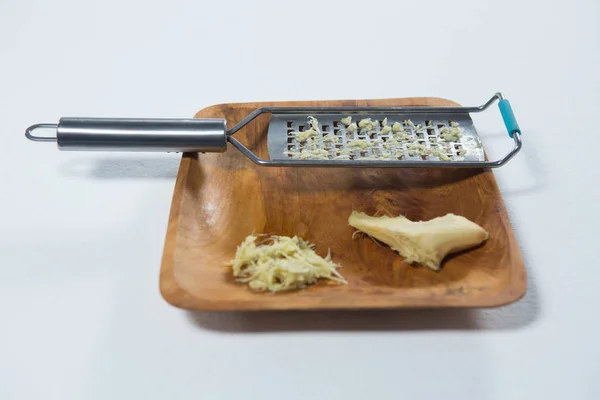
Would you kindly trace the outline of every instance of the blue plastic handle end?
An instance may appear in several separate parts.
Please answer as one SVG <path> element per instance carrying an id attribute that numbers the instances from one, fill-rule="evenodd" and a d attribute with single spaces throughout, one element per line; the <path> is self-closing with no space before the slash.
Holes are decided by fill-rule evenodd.
<path id="1" fill-rule="evenodd" d="M 498 104 L 503 120 L 509 135 L 512 139 L 514 132 L 521 134 L 521 131 L 514 115 L 510 102 L 506 99 L 501 99 Z"/>

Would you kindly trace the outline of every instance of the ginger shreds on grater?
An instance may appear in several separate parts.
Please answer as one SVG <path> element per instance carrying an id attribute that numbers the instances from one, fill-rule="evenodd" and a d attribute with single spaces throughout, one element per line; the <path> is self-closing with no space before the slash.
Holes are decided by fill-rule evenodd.
<path id="1" fill-rule="evenodd" d="M 352 118 L 351 116 L 348 116 L 346 117 L 339 120 L 345 125 L 348 126 L 352 123 Z"/>
<path id="2" fill-rule="evenodd" d="M 314 117 L 309 115 L 308 120 L 311 126 L 311 128 L 319 134 L 320 134 L 320 130 L 318 124 L 319 124 L 317 119 Z"/>
<path id="3" fill-rule="evenodd" d="M 298 142 L 305 142 L 308 138 L 319 135 L 318 134 L 318 132 L 312 128 L 309 129 L 301 132 L 293 132 Z"/>
<path id="4" fill-rule="evenodd" d="M 346 129 L 346 131 L 351 133 L 355 132 L 358 128 L 356 123 L 351 123 Z"/>
<path id="5" fill-rule="evenodd" d="M 394 132 L 399 132 L 404 130 L 404 129 L 400 122 L 395 122 L 392 126 L 393 133 Z"/>
<path id="6" fill-rule="evenodd" d="M 392 131 L 392 127 L 386 125 L 381 128 L 380 134 L 383 135 L 390 133 Z"/>
<path id="7" fill-rule="evenodd" d="M 295 159 L 306 160 L 346 160 L 350 159 L 363 160 L 393 160 L 399 157 L 435 157 L 441 161 L 453 161 L 455 156 L 464 157 L 469 150 L 462 148 L 452 149 L 448 144 L 454 142 L 459 142 L 463 132 L 456 121 L 450 121 L 450 127 L 443 126 L 439 129 L 440 137 L 429 137 L 429 143 L 427 147 L 422 135 L 420 140 L 416 135 L 424 133 L 424 129 L 435 129 L 431 120 L 427 121 L 426 126 L 416 124 L 409 119 L 399 122 L 394 122 L 390 127 L 387 116 L 381 121 L 364 118 L 356 122 L 352 122 L 352 117 L 348 116 L 340 120 L 346 127 L 346 146 L 353 151 L 362 151 L 362 157 L 352 157 L 337 146 L 327 146 L 330 151 L 319 148 L 320 145 L 331 143 L 335 145 L 340 143 L 340 138 L 332 132 L 321 132 L 317 118 L 309 115 L 308 120 L 310 128 L 301 132 L 292 132 L 299 145 L 291 149 L 286 149 L 283 153 Z M 352 134 L 357 131 L 362 134 L 369 134 L 370 138 L 354 138 Z M 387 144 L 380 136 L 388 135 L 392 132 L 392 137 L 387 139 Z M 406 143 L 405 149 L 400 141 Z M 380 151 L 383 143 L 383 149 L 389 151 Z M 377 126 L 381 126 L 378 133 Z"/>

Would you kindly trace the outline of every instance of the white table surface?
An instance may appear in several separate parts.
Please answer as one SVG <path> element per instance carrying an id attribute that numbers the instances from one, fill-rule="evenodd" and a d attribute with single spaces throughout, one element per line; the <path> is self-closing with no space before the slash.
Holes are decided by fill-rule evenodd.
<path id="1" fill-rule="evenodd" d="M 0 399 L 338 399 L 474 399 L 600 399 L 600 356 L 598 310 L 600 304 L 598 155 L 600 135 L 596 117 L 600 106 L 598 1 L 559 1 L 552 6 L 543 1 L 347 1 L 245 2 L 2 0 L 0 4 L 0 335 Z M 28 142 L 23 135 L 25 127 L 36 122 L 52 122 L 63 116 L 124 117 L 190 117 L 199 109 L 215 103 L 243 101 L 441 96 L 469 105 L 480 104 L 497 91 L 504 92 L 512 104 L 523 131 L 524 149 L 509 165 L 495 171 L 527 265 L 530 287 L 524 300 L 499 309 L 378 312 L 240 314 L 192 313 L 169 306 L 158 292 L 159 265 L 179 155 L 173 154 L 68 153 L 58 151 L 54 144 Z M 495 107 L 481 121 L 482 139 L 493 156 L 511 147 Z"/>

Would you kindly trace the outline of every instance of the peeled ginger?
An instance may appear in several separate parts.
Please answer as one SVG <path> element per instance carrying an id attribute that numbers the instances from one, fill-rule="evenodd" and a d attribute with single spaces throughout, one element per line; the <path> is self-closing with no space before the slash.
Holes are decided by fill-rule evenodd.
<path id="1" fill-rule="evenodd" d="M 451 213 L 426 221 L 413 222 L 403 216 L 393 217 L 384 216 L 380 217 L 370 216 L 364 213 L 353 211 L 348 221 L 351 226 L 386 244 L 399 253 L 409 264 L 418 263 L 437 271 L 446 255 L 476 246 L 488 239 L 489 233 L 477 224 L 463 217 Z"/>
<path id="2" fill-rule="evenodd" d="M 322 278 L 342 283 L 347 283 L 335 268 L 341 267 L 332 261 L 330 252 L 324 259 L 314 252 L 314 244 L 310 244 L 297 236 L 292 237 L 282 236 L 270 236 L 260 244 L 256 243 L 257 236 L 249 235 L 237 248 L 235 258 L 225 264 L 232 268 L 233 274 L 238 282 L 248 283 L 251 289 L 258 291 L 268 291 L 275 292 L 303 288 Z"/>

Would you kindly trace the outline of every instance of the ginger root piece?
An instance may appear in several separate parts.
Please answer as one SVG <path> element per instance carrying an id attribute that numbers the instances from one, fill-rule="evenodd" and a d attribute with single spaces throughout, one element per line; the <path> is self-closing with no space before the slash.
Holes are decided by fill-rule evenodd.
<path id="1" fill-rule="evenodd" d="M 402 216 L 393 218 L 388 216 L 374 217 L 361 212 L 353 211 L 348 221 L 351 226 L 386 244 L 403 256 L 408 263 L 418 263 L 437 271 L 446 255 L 473 247 L 488 239 L 489 233 L 477 224 L 461 216 L 449 213 L 444 216 L 425 221 L 414 222 Z"/>

